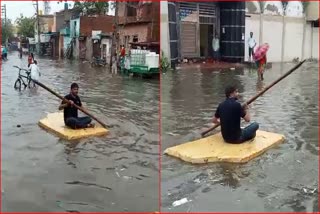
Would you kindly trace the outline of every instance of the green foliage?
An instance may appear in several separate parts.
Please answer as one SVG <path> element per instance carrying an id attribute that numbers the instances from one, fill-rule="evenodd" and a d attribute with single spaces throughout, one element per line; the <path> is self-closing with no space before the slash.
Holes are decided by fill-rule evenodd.
<path id="1" fill-rule="evenodd" d="M 265 12 L 264 11 L 265 2 L 261 1 L 259 1 L 260 9 L 261 13 Z"/>
<path id="2" fill-rule="evenodd" d="M 161 71 L 164 72 L 168 71 L 170 67 L 170 63 L 168 58 L 164 56 L 164 52 L 162 50 L 161 53 L 161 59 L 160 64 L 161 62 L 160 67 L 161 65 Z"/>
<path id="3" fill-rule="evenodd" d="M 74 9 L 78 12 L 80 12 L 84 14 L 85 15 L 103 15 L 107 13 L 109 9 L 109 2 L 95 1 L 86 0 L 82 1 L 76 0 L 74 4 Z"/>
<path id="4" fill-rule="evenodd" d="M 22 15 L 20 17 L 16 19 L 16 21 L 18 32 L 17 32 L 19 36 L 24 37 L 34 37 L 34 26 L 36 19 L 31 17 L 29 18 Z"/>
<path id="5" fill-rule="evenodd" d="M 288 1 L 282 1 L 283 8 L 285 11 L 288 4 Z"/>
<path id="6" fill-rule="evenodd" d="M 4 19 L 2 19 L 2 44 L 5 44 L 7 40 L 8 39 L 12 38 L 14 36 L 14 32 L 13 23 L 12 25 L 10 18 L 9 20 L 8 18 L 6 23 Z"/>
<path id="7" fill-rule="evenodd" d="M 306 1 L 302 1 L 301 4 L 302 2 L 303 11 L 305 14 L 306 9 L 308 6 L 310 2 Z M 287 1 L 282 1 L 282 4 L 285 11 L 286 9 L 286 8 L 289 2 Z"/>
<path id="8" fill-rule="evenodd" d="M 302 3 L 303 9 L 304 14 L 305 13 L 308 6 L 310 2 L 306 1 L 303 1 Z"/>

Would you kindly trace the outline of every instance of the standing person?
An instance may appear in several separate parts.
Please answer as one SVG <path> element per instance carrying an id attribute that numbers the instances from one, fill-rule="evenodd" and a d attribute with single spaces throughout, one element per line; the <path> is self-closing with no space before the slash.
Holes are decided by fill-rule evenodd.
<path id="1" fill-rule="evenodd" d="M 218 35 L 216 33 L 212 41 L 213 54 L 213 58 L 214 62 L 218 61 L 219 59 L 219 51 L 220 47 Z"/>
<path id="2" fill-rule="evenodd" d="M 253 32 L 250 32 L 250 36 L 247 42 L 248 42 L 249 52 L 249 62 L 253 61 L 252 60 L 252 58 L 254 54 L 254 49 L 256 45 L 256 42 L 254 38 L 253 37 Z"/>
<path id="3" fill-rule="evenodd" d="M 33 53 L 30 53 L 28 57 L 28 69 L 32 63 L 33 65 L 34 58 Z"/>
<path id="4" fill-rule="evenodd" d="M 264 74 L 267 61 L 266 54 L 264 57 L 257 61 L 256 62 L 258 69 L 258 77 L 260 80 L 264 80 L 263 75 Z"/>
<path id="5" fill-rule="evenodd" d="M 22 52 L 22 47 L 20 47 L 19 50 L 19 58 L 22 59 L 23 51 Z"/>
<path id="6" fill-rule="evenodd" d="M 225 88 L 226 101 L 220 103 L 216 111 L 215 115 L 213 119 L 213 123 L 219 123 L 220 121 L 221 127 L 221 131 L 224 141 L 228 143 L 235 144 L 239 144 L 252 139 L 256 137 L 256 132 L 259 128 L 259 124 L 255 122 L 243 129 L 241 129 L 240 123 L 242 117 L 246 122 L 250 122 L 250 115 L 248 111 L 248 107 L 247 105 L 242 108 L 241 104 L 237 101 L 239 96 L 238 89 L 233 86 Z"/>
<path id="7" fill-rule="evenodd" d="M 124 45 L 121 46 L 120 55 L 120 64 L 121 72 L 123 70 L 125 61 L 126 51 Z"/>
<path id="8" fill-rule="evenodd" d="M 112 74 L 117 74 L 118 65 L 117 64 L 117 58 L 116 60 L 117 54 L 115 53 L 113 57 L 112 55 Z"/>
<path id="9" fill-rule="evenodd" d="M 38 61 L 34 60 L 34 63 L 30 65 L 31 77 L 32 81 L 33 80 L 39 81 L 39 77 L 41 76 L 40 70 L 37 64 L 37 62 Z"/>
<path id="10" fill-rule="evenodd" d="M 95 125 L 91 123 L 91 118 L 87 116 L 83 117 L 78 117 L 78 109 L 73 105 L 75 104 L 81 107 L 82 105 L 81 101 L 78 95 L 78 93 L 79 87 L 77 83 L 72 83 L 70 93 L 64 97 L 64 98 L 68 100 L 68 102 L 62 101 L 60 107 L 59 105 L 59 110 L 65 109 L 64 110 L 64 121 L 65 125 L 73 129 L 89 128 L 93 128 L 94 126 Z"/>
<path id="11" fill-rule="evenodd" d="M 7 60 L 7 50 L 5 46 L 3 46 L 2 55 L 4 60 Z"/>
<path id="12" fill-rule="evenodd" d="M 255 61 L 258 68 L 258 76 L 260 80 L 264 80 L 263 75 L 264 74 L 267 61 L 267 57 L 266 56 L 268 51 L 270 47 L 268 43 L 263 43 L 265 44 L 260 45 L 256 50 L 254 54 L 253 58 Z"/>

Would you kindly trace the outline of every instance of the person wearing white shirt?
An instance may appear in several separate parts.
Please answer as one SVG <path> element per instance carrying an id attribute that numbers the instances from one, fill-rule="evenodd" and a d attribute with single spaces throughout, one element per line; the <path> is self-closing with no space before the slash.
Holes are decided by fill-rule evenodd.
<path id="1" fill-rule="evenodd" d="M 38 61 L 34 60 L 34 63 L 30 65 L 30 68 L 29 68 L 31 72 L 31 79 L 34 80 L 39 81 L 39 78 L 41 75 L 39 67 L 37 66 L 37 62 Z"/>
<path id="2" fill-rule="evenodd" d="M 252 58 L 254 54 L 254 49 L 256 45 L 256 42 L 254 38 L 253 37 L 253 32 L 250 32 L 250 36 L 247 42 L 248 42 L 249 50 L 249 61 L 253 61 L 252 60 L 251 56 Z"/>
<path id="3" fill-rule="evenodd" d="M 214 62 L 219 60 L 219 52 L 220 46 L 219 39 L 216 33 L 212 41 L 213 54 L 213 58 Z"/>

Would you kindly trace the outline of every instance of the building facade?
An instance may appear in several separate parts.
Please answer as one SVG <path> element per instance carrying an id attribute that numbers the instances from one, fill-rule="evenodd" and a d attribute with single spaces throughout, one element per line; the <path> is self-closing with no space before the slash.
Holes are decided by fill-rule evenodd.
<path id="1" fill-rule="evenodd" d="M 244 2 L 173 2 L 161 1 L 161 42 L 165 56 L 169 58 L 173 67 L 179 61 L 185 59 L 195 59 L 193 58 L 206 59 L 212 57 L 212 38 L 216 34 L 220 41 L 220 56 L 223 61 L 234 62 L 243 62 L 248 60 L 248 46 L 247 41 L 251 32 L 253 32 L 257 45 L 264 43 L 270 43 L 270 48 L 268 55 L 268 62 L 291 61 L 296 58 L 318 58 L 318 29 L 317 25 L 319 17 L 319 2 L 310 2 L 306 5 L 298 1 L 287 3 L 285 7 L 281 1 L 264 2 L 263 5 L 260 1 Z"/>
<path id="2" fill-rule="evenodd" d="M 119 18 L 119 44 L 125 46 L 126 50 L 128 50 L 130 46 L 130 43 L 150 43 L 154 44 L 159 43 L 160 39 L 160 27 L 159 23 L 160 19 L 160 3 L 151 1 L 139 1 L 135 2 L 119 2 L 119 10 L 118 14 Z"/>

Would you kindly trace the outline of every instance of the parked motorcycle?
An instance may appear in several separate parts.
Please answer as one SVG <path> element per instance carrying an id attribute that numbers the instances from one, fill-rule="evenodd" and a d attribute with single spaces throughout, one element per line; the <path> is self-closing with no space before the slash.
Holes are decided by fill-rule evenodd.
<path id="1" fill-rule="evenodd" d="M 91 64 L 93 66 L 106 66 L 106 64 L 107 64 L 105 59 L 97 57 L 93 57 Z"/>

